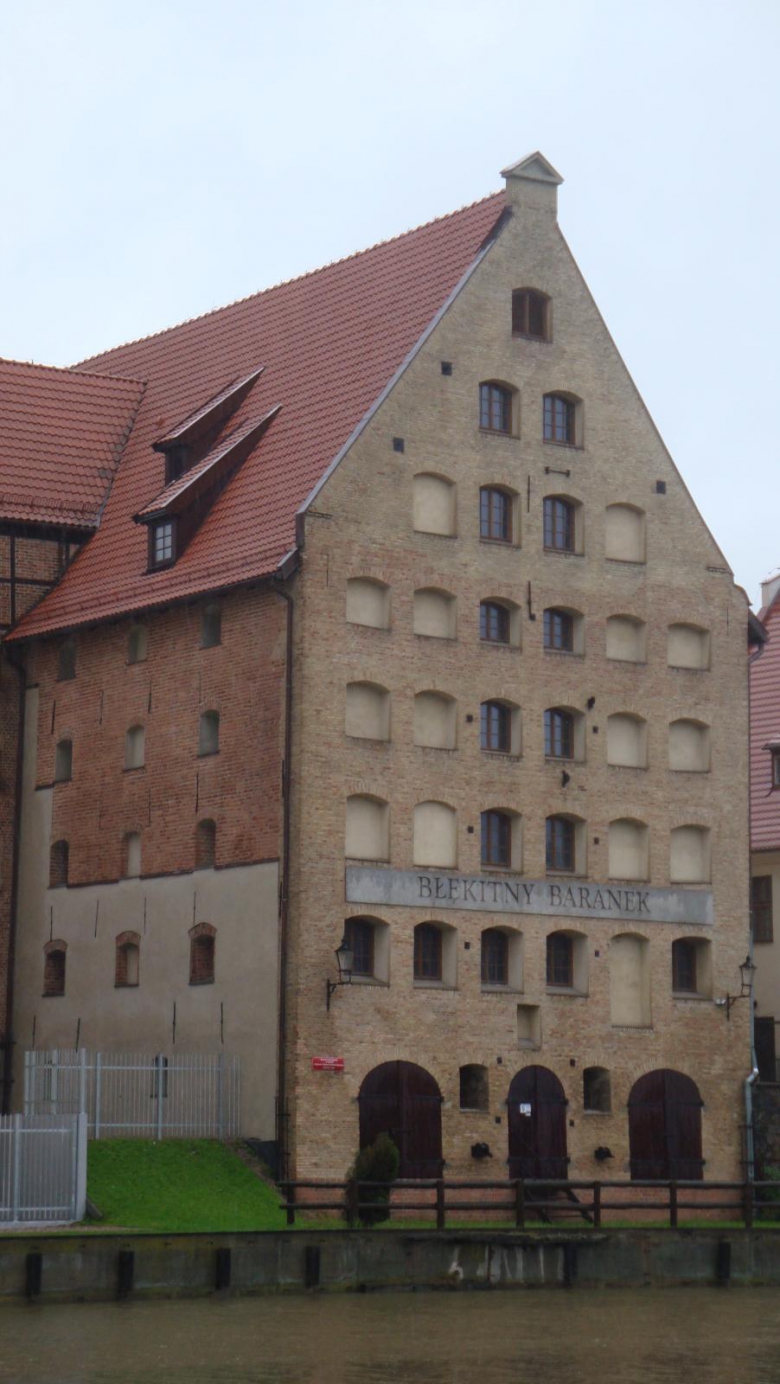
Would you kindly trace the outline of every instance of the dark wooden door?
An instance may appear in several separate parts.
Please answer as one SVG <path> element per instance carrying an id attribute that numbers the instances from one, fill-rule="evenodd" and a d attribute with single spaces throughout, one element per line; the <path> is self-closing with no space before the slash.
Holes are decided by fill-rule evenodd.
<path id="1" fill-rule="evenodd" d="M 359 1093 L 360 1139 L 361 1148 L 371 1145 L 381 1132 L 387 1133 L 398 1147 L 401 1159 L 399 1173 L 400 1178 L 428 1178 L 441 1176 L 443 1167 L 441 1129 L 441 1094 L 434 1078 L 424 1069 L 410 1062 L 391 1061 L 374 1068 L 364 1079 Z"/>
<path id="2" fill-rule="evenodd" d="M 701 1111 L 703 1103 L 696 1085 L 691 1078 L 670 1069 L 661 1069 L 647 1074 L 636 1082 L 630 1094 L 628 1104 L 631 1178 L 635 1180 L 669 1179 L 686 1180 L 700 1180 L 703 1176 L 703 1166 L 701 1134 Z"/>
<path id="3" fill-rule="evenodd" d="M 756 1058 L 759 1071 L 759 1079 L 763 1082 L 775 1083 L 776 1079 L 776 1053 L 775 1022 L 773 1017 L 755 1018 L 755 1044 Z"/>
<path id="4" fill-rule="evenodd" d="M 529 1066 L 516 1073 L 510 1085 L 508 1099 L 509 1159 L 510 1177 L 565 1179 L 568 1175 L 566 1127 L 566 1100 L 562 1085 L 553 1072 L 541 1066 Z"/>

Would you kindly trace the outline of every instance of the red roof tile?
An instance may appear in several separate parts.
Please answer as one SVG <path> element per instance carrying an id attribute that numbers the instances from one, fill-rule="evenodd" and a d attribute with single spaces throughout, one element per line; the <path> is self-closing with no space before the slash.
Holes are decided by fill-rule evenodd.
<path id="1" fill-rule="evenodd" d="M 780 744 L 780 600 L 776 600 L 761 613 L 768 637 L 765 644 L 750 660 L 750 783 L 751 805 L 751 850 L 780 850 L 780 790 L 774 789 L 772 782 L 772 756 L 769 747 L 774 741 Z"/>
<path id="2" fill-rule="evenodd" d="M 59 584 L 17 626 L 11 637 L 28 637 L 272 574 L 295 543 L 295 514 L 403 362 L 473 262 L 504 208 L 501 192 L 397 238 L 152 337 L 120 347 L 85 364 L 93 375 L 102 371 L 142 378 L 148 383 L 142 405 L 97 532 L 84 547 Z M 164 459 L 152 445 L 226 386 L 224 381 L 249 375 L 262 361 L 266 368 L 234 419 L 235 427 L 281 403 L 281 411 L 263 440 L 227 486 L 177 563 L 165 571 L 147 574 L 147 532 L 131 520 L 164 489 Z"/>
<path id="3" fill-rule="evenodd" d="M 145 386 L 139 381 L 99 374 L 0 360 L 0 518 L 43 524 L 67 524 L 86 528 L 96 526 L 124 446 L 132 427 Z"/>

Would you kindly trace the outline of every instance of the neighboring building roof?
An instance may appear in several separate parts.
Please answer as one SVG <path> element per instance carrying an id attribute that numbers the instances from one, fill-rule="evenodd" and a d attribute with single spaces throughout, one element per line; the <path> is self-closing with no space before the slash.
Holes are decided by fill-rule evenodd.
<path id="1" fill-rule="evenodd" d="M 762 613 L 766 636 L 765 642 L 751 658 L 749 668 L 750 692 L 750 783 L 751 805 L 751 850 L 780 850 L 780 790 L 772 786 L 772 749 L 776 742 L 780 747 L 780 601 L 776 597 Z"/>
<path id="2" fill-rule="evenodd" d="M 0 520 L 90 529 L 96 527 L 143 394 L 144 384 L 134 379 L 0 360 Z"/>
<path id="3" fill-rule="evenodd" d="M 143 402 L 97 532 L 82 549 L 60 583 L 16 627 L 10 638 L 24 638 L 97 620 L 273 574 L 295 545 L 295 515 L 441 310 L 497 226 L 505 207 L 504 193 L 500 193 L 363 252 L 146 339 L 117 348 L 75 370 L 136 376 L 148 382 Z M 165 490 L 165 461 L 153 444 L 172 435 L 210 399 L 256 370 L 259 361 L 266 367 L 232 420 L 236 429 L 282 406 L 266 435 L 223 490 L 176 565 L 161 572 L 147 573 L 147 534 L 134 520 Z"/>

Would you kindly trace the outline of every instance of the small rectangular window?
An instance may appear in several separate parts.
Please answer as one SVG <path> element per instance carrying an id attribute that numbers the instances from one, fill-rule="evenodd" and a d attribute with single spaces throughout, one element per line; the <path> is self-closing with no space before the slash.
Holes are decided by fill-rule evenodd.
<path id="1" fill-rule="evenodd" d="M 352 974 L 359 976 L 372 977 L 374 973 L 374 928 L 372 923 L 367 920 L 353 919 L 348 922 L 346 932 L 353 950 L 353 957 Z"/>
<path id="2" fill-rule="evenodd" d="M 150 528 L 150 566 L 155 569 L 169 565 L 175 560 L 175 521 L 171 519 L 158 521 Z"/>
<path id="3" fill-rule="evenodd" d="M 511 396 L 509 390 L 499 385 L 485 383 L 480 385 L 480 427 L 485 430 L 504 433 L 509 433 L 511 428 Z"/>
<path id="4" fill-rule="evenodd" d="M 552 609 L 546 609 L 544 613 L 544 647 L 551 650 L 573 652 L 573 638 L 574 624 L 573 617 L 565 611 Z"/>
<path id="5" fill-rule="evenodd" d="M 509 707 L 497 702 L 486 702 L 481 705 L 481 749 L 486 751 L 500 753 L 509 753 L 511 748 L 511 715 Z"/>
<path id="6" fill-rule="evenodd" d="M 697 990 L 697 970 L 696 945 L 691 942 L 681 940 L 673 943 L 672 949 L 673 991 L 678 992 L 696 994 Z"/>
<path id="7" fill-rule="evenodd" d="M 575 552 L 575 527 L 574 506 L 567 501 L 554 497 L 546 497 L 544 501 L 544 549 L 556 551 Z"/>
<path id="8" fill-rule="evenodd" d="M 550 986 L 570 988 L 573 984 L 573 939 L 564 933 L 555 933 L 548 936 L 547 941 L 547 952 L 546 983 Z"/>
<path id="9" fill-rule="evenodd" d="M 546 866 L 548 870 L 563 872 L 573 871 L 575 864 L 575 824 L 566 818 L 552 817 L 546 821 Z"/>
<path id="10" fill-rule="evenodd" d="M 751 918 L 754 942 L 759 943 L 771 943 L 773 939 L 773 915 L 772 876 L 765 876 L 753 877 L 751 881 Z"/>
<path id="11" fill-rule="evenodd" d="M 423 979 L 441 981 L 442 977 L 442 938 L 440 930 L 432 924 L 420 924 L 414 930 L 414 978 L 419 980 Z"/>

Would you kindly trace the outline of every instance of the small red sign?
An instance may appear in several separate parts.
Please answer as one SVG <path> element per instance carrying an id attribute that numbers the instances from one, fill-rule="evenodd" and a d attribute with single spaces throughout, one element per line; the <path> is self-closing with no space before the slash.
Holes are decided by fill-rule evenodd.
<path id="1" fill-rule="evenodd" d="M 344 1072 L 344 1057 L 322 1056 L 314 1056 L 312 1059 L 312 1069 L 316 1071 Z"/>

